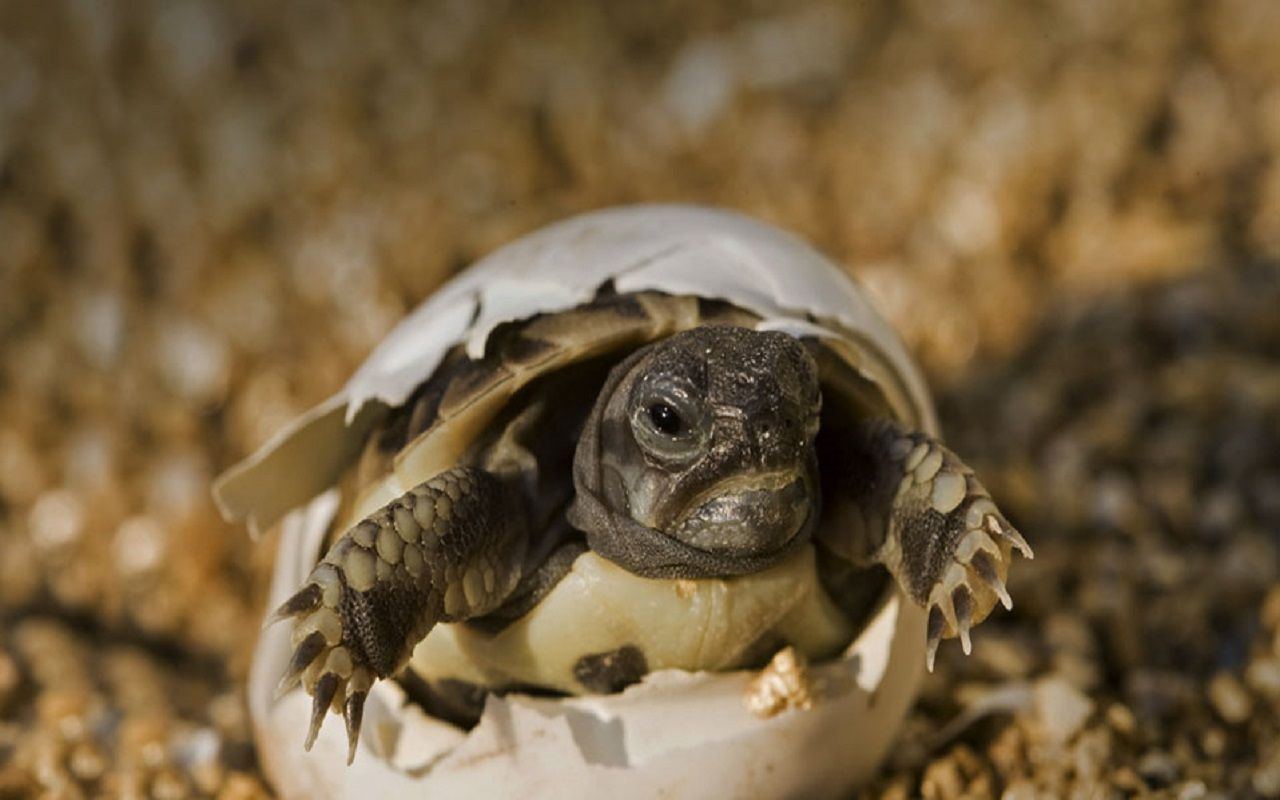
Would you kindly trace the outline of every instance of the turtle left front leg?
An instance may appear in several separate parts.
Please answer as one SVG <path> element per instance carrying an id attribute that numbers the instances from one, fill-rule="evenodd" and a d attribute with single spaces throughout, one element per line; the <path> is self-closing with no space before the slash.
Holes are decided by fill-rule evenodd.
<path id="1" fill-rule="evenodd" d="M 354 757 L 365 699 L 375 679 L 391 677 L 406 663 L 415 645 L 437 624 L 481 617 L 499 607 L 513 591 L 521 576 L 527 539 L 525 506 L 518 491 L 495 474 L 473 467 L 456 467 L 427 480 L 366 517 L 337 540 L 300 589 L 276 611 L 275 619 L 294 619 L 294 652 L 277 692 L 283 693 L 300 682 L 313 697 L 313 712 L 304 747 L 309 751 L 330 706 L 344 715 L 349 742 L 348 762 Z"/>
<path id="2" fill-rule="evenodd" d="M 974 474 L 953 452 L 927 434 L 905 430 L 891 421 L 879 419 L 860 422 L 841 439 L 838 474 L 826 477 L 827 501 L 837 524 L 827 526 L 820 536 L 826 546 L 857 564 L 882 563 L 911 598 L 929 610 L 927 626 L 927 664 L 932 670 L 939 639 L 959 636 L 965 654 L 971 651 L 970 628 L 986 618 L 998 600 L 1008 609 L 1013 605 L 1004 584 L 1014 549 L 1028 559 L 1034 555 L 1025 540 L 1001 513 Z"/>

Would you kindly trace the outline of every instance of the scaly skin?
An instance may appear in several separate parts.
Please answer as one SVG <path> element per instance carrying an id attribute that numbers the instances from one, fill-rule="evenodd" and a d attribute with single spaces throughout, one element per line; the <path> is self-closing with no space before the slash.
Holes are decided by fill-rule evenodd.
<path id="1" fill-rule="evenodd" d="M 294 654 L 277 691 L 282 694 L 301 681 L 314 700 L 306 747 L 309 751 L 330 706 L 344 715 L 349 739 L 348 762 L 354 757 L 365 699 L 374 679 L 388 677 L 403 667 L 414 647 L 437 622 L 453 622 L 485 615 L 504 603 L 520 579 L 527 535 L 518 497 L 493 475 L 477 468 L 459 467 L 436 476 L 379 509 L 338 539 L 301 589 L 276 612 L 276 619 L 296 618 L 293 634 Z"/>
<path id="2" fill-rule="evenodd" d="M 971 469 L 941 443 L 923 433 L 905 430 L 886 419 L 865 421 L 854 428 L 845 456 L 846 466 L 830 499 L 843 524 L 826 527 L 824 542 L 837 553 L 859 564 L 882 563 L 914 601 L 929 609 L 927 628 L 927 664 L 931 671 L 940 639 L 959 636 L 965 654 L 971 652 L 970 629 L 986 618 L 998 600 L 1008 609 L 1013 605 L 1004 584 L 1014 548 L 1030 559 L 1033 552 L 1018 531 L 1005 519 Z"/>
<path id="3" fill-rule="evenodd" d="M 634 353 L 614 368 L 586 420 L 572 464 L 576 496 L 566 515 L 598 553 L 640 576 L 668 578 L 725 577 L 759 572 L 808 542 L 816 523 L 814 510 L 826 505 L 820 539 L 829 551 L 858 565 L 884 564 L 910 597 L 928 609 L 928 658 L 930 669 L 941 637 L 957 636 L 968 653 L 971 627 L 990 613 L 997 600 L 1010 604 L 1003 582 L 1014 548 L 1030 558 L 1031 549 L 1000 513 L 970 469 L 938 441 L 885 420 L 861 420 L 837 414 L 814 448 L 822 404 L 816 363 L 800 341 L 781 333 L 711 325 L 684 331 Z M 455 467 L 427 481 L 370 515 L 338 539 L 298 593 L 282 606 L 277 616 L 295 618 L 293 658 L 280 686 L 284 692 L 300 681 L 314 697 L 308 750 L 330 706 L 344 715 L 353 758 L 365 699 L 374 680 L 395 674 L 435 624 L 484 617 L 512 597 L 524 573 L 532 507 L 530 468 L 549 463 L 531 456 L 506 458 L 511 468 Z"/>

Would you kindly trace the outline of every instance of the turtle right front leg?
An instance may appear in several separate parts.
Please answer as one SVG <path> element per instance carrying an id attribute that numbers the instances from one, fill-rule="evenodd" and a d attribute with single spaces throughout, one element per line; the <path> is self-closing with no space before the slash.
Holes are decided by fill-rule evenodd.
<path id="1" fill-rule="evenodd" d="M 395 674 L 436 623 L 458 621 L 487 614 L 505 602 L 520 579 L 527 540 L 524 514 L 518 495 L 493 474 L 477 468 L 459 467 L 437 475 L 372 513 L 336 541 L 300 590 L 278 609 L 273 619 L 294 618 L 293 655 L 276 692 L 279 696 L 301 682 L 313 698 L 313 710 L 305 746 L 309 751 L 330 706 L 344 715 L 349 741 L 348 763 L 354 756 L 365 699 L 374 680 Z"/>
<path id="2" fill-rule="evenodd" d="M 906 430 L 883 418 L 860 422 L 842 438 L 836 473 L 827 499 L 837 524 L 826 528 L 823 543 L 857 565 L 883 564 L 912 599 L 927 610 L 927 664 L 931 670 L 940 639 L 959 636 L 965 654 L 971 650 L 970 629 L 984 619 L 998 602 L 1010 609 L 1012 603 L 1004 583 L 1014 550 L 1031 559 L 1032 550 L 1018 531 L 1006 520 L 972 470 L 939 441 L 923 433 Z"/>

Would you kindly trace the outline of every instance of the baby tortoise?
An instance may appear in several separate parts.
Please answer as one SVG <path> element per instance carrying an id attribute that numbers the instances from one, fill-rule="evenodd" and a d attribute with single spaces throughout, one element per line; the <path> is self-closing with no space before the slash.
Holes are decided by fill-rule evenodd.
<path id="1" fill-rule="evenodd" d="M 881 564 L 911 599 L 928 609 L 927 658 L 931 669 L 939 639 L 958 636 L 968 654 L 971 629 L 999 603 L 1012 605 L 1003 582 L 1014 550 L 1033 555 L 969 468 L 936 439 L 898 424 L 874 364 L 875 351 L 848 352 L 847 341 L 754 329 L 760 318 L 730 304 L 656 292 L 611 293 L 607 289 L 582 306 L 499 326 L 476 359 L 457 346 L 411 398 L 379 422 L 343 483 L 343 507 L 331 546 L 305 583 L 275 614 L 293 620 L 293 654 L 278 692 L 301 683 L 313 697 L 308 750 L 330 708 L 344 715 L 353 758 L 366 696 L 374 681 L 395 675 L 409 662 L 446 706 L 464 704 L 468 689 L 540 688 L 573 693 L 617 691 L 655 668 L 724 669 L 761 664 L 786 644 L 813 658 L 830 657 L 848 642 L 861 609 L 848 607 Z"/>

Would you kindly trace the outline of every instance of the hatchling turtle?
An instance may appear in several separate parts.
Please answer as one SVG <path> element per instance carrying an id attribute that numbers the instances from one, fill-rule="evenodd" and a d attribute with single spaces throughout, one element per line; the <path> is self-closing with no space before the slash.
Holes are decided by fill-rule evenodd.
<path id="1" fill-rule="evenodd" d="M 886 597 L 905 598 L 897 635 L 918 639 L 930 668 L 940 640 L 957 636 L 968 653 L 971 627 L 1009 597 L 1003 582 L 1014 550 L 1032 553 L 969 468 L 941 443 L 927 392 L 898 340 L 845 275 L 805 244 L 773 228 L 727 212 L 670 205 L 601 211 L 564 222 L 501 249 L 444 287 L 388 337 L 342 392 L 221 479 L 215 491 L 225 513 L 263 527 L 327 490 L 328 507 L 278 556 L 310 571 L 277 573 L 275 629 L 268 660 L 279 699 L 300 683 L 311 698 L 304 747 L 309 751 L 331 709 L 345 718 L 346 762 L 356 757 L 368 693 L 394 680 L 431 715 L 466 731 L 503 697 L 614 697 L 656 672 L 740 674 L 766 667 L 840 661 Z M 258 690 L 253 699 L 256 716 L 271 706 Z"/>

